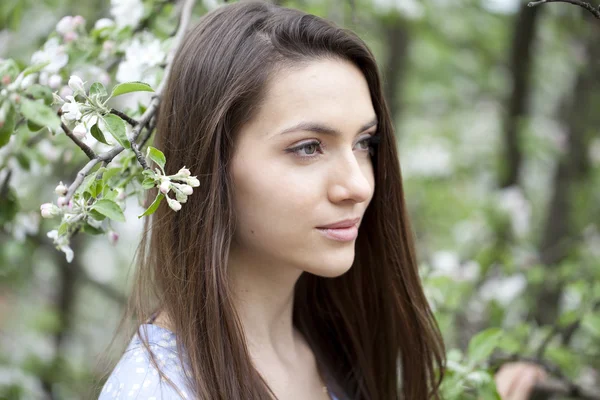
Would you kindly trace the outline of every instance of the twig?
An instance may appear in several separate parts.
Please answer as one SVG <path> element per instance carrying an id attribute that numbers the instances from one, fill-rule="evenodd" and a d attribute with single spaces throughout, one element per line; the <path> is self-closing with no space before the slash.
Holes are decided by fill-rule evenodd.
<path id="1" fill-rule="evenodd" d="M 140 148 L 143 148 L 148 140 L 152 134 L 153 131 L 156 127 L 157 122 L 155 117 L 148 123 L 145 135 L 143 136 L 141 141 L 140 144 Z"/>
<path id="2" fill-rule="evenodd" d="M 76 145 L 82 149 L 84 153 L 89 157 L 87 158 L 93 159 L 97 157 L 96 153 L 88 146 L 77 138 L 74 135 L 68 127 L 62 122 L 61 123 L 61 127 L 62 129 L 65 133 Z"/>
<path id="3" fill-rule="evenodd" d="M 157 112 L 161 96 L 169 76 L 172 64 L 172 60 L 168 61 L 164 72 L 163 79 L 159 85 L 148 107 L 139 120 L 137 125 L 133 128 L 131 136 L 129 139 L 130 143 L 137 143 L 137 139 L 144 126 L 147 125 Z M 125 149 L 119 144 L 112 149 L 93 158 L 79 171 L 75 180 L 69 187 L 66 197 L 66 203 L 71 199 L 77 189 L 82 183 L 84 179 L 99 161 L 108 163 Z M 172 51 L 176 51 L 187 29 L 196 0 L 185 0 L 181 13 L 179 25 L 173 41 Z M 132 146 L 133 151 L 138 151 L 136 154 L 139 162 L 139 151 L 136 147 Z"/>
<path id="4" fill-rule="evenodd" d="M 541 366 L 546 371 L 555 377 L 554 379 L 549 379 L 541 383 L 536 384 L 536 390 L 547 394 L 564 395 L 574 398 L 589 400 L 600 400 L 600 395 L 589 391 L 578 385 L 565 376 L 557 366 L 545 360 L 535 357 L 529 357 L 516 354 L 498 357 L 496 356 L 491 358 L 490 363 L 496 367 L 507 362 L 515 362 L 519 361 L 531 363 Z"/>
<path id="5" fill-rule="evenodd" d="M 139 124 L 138 123 L 136 120 L 130 117 L 124 113 L 115 109 L 111 109 L 110 112 L 112 114 L 119 116 L 120 118 L 124 120 L 132 126 L 134 127 Z"/>
<path id="6" fill-rule="evenodd" d="M 542 4 L 556 2 L 561 2 L 568 3 L 579 6 L 585 9 L 593 14 L 596 18 L 600 19 L 600 5 L 597 9 L 589 3 L 583 1 L 577 0 L 540 0 L 538 1 L 533 1 L 528 3 L 528 7 L 534 7 Z"/>

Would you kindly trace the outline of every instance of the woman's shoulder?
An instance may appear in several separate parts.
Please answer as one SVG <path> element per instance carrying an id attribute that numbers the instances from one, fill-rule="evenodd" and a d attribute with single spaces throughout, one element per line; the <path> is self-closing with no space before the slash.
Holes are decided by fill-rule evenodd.
<path id="1" fill-rule="evenodd" d="M 137 332 L 133 337 L 126 350 L 106 381 L 100 394 L 99 400 L 125 399 L 164 400 L 186 399 L 189 393 L 185 383 L 185 370 L 180 363 L 177 351 L 177 346 L 174 333 L 154 324 L 142 324 L 141 333 L 147 341 L 150 349 L 161 371 L 174 383 L 181 393 L 177 392 L 163 377 L 162 379 L 150 358 L 150 354 L 143 344 Z"/>

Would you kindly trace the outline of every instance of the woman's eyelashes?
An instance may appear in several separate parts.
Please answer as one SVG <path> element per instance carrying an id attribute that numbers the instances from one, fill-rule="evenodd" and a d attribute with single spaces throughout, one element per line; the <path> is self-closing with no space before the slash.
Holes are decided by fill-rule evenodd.
<path id="1" fill-rule="evenodd" d="M 285 150 L 287 153 L 291 153 L 303 159 L 310 159 L 317 158 L 324 154 L 326 147 L 324 143 L 316 138 L 307 142 L 305 142 L 299 145 Z M 358 141 L 356 144 L 357 149 L 370 155 L 374 155 L 376 145 L 380 142 L 380 137 L 376 132 Z"/>

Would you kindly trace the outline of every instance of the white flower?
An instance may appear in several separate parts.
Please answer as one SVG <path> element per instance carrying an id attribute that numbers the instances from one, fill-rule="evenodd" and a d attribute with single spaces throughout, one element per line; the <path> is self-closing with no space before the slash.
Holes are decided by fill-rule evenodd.
<path id="1" fill-rule="evenodd" d="M 151 34 L 147 32 L 134 38 L 125 48 L 125 60 L 120 63 L 116 76 L 117 82 L 143 81 L 153 84 L 156 79 L 156 73 L 155 69 L 165 60 L 166 54 L 161 47 L 161 42 Z"/>
<path id="2" fill-rule="evenodd" d="M 50 73 L 56 73 L 68 63 L 68 56 L 64 46 L 60 45 L 58 38 L 54 37 L 48 40 L 45 44 L 43 50 L 37 51 L 31 56 L 31 64 L 39 64 L 47 62 L 51 63 L 47 65 L 42 69 Z"/>
<path id="3" fill-rule="evenodd" d="M 421 145 L 413 149 L 405 155 L 403 163 L 401 159 L 403 169 L 407 176 L 436 177 L 442 177 L 452 175 L 454 167 L 452 155 L 448 148 L 449 146 L 442 141 L 438 141 L 425 145 Z"/>
<path id="4" fill-rule="evenodd" d="M 67 121 L 78 121 L 82 118 L 82 114 L 80 104 L 75 100 L 73 96 L 66 96 L 67 102 L 65 102 L 61 108 L 62 112 L 62 117 Z"/>
<path id="5" fill-rule="evenodd" d="M 82 139 L 86 137 L 87 131 L 87 130 L 84 124 L 82 123 L 80 123 L 74 128 L 72 132 L 74 136 L 78 138 L 78 139 Z"/>
<path id="6" fill-rule="evenodd" d="M 68 85 L 73 91 L 74 95 L 81 94 L 85 94 L 86 93 L 82 79 L 77 76 L 73 75 L 71 75 L 69 81 L 68 80 Z"/>
<path id="7" fill-rule="evenodd" d="M 495 300 L 504 307 L 507 307 L 513 300 L 517 298 L 527 285 L 527 280 L 523 274 L 516 274 L 509 277 L 499 278 L 492 278 L 488 280 L 480 287 L 479 292 L 481 298 L 486 301 Z"/>
<path id="8" fill-rule="evenodd" d="M 69 32 L 73 32 L 75 28 L 74 19 L 72 16 L 65 16 L 58 22 L 56 26 L 56 30 L 59 34 L 64 35 Z"/>
<path id="9" fill-rule="evenodd" d="M 47 233 L 47 235 L 49 238 L 53 239 L 55 246 L 60 250 L 65 253 L 67 262 L 72 262 L 74 254 L 72 250 L 69 245 L 69 241 L 67 237 L 63 236 L 59 236 L 57 230 L 53 230 Z"/>
<path id="10" fill-rule="evenodd" d="M 88 131 L 92 129 L 90 128 L 97 123 L 99 118 L 98 114 L 96 113 L 90 113 L 83 116 L 82 116 L 81 120 Z"/>
<path id="11" fill-rule="evenodd" d="M 62 181 L 61 180 L 59 184 L 55 189 L 55 193 L 60 196 L 65 196 L 68 190 L 67 186 L 64 185 Z"/>
<path id="12" fill-rule="evenodd" d="M 58 93 L 61 98 L 66 98 L 73 95 L 73 92 L 71 88 L 67 86 L 63 86 L 59 91 L 59 93 Z"/>
<path id="13" fill-rule="evenodd" d="M 94 26 L 94 30 L 98 30 L 115 26 L 115 22 L 112 20 L 108 18 L 102 18 L 98 20 L 97 20 Z"/>
<path id="14" fill-rule="evenodd" d="M 529 202 L 525 197 L 521 189 L 515 185 L 504 189 L 499 192 L 497 201 L 499 209 L 508 215 L 511 221 L 512 229 L 515 234 L 521 237 L 528 233 L 529 231 L 531 215 L 531 206 Z"/>
<path id="15" fill-rule="evenodd" d="M 37 78 L 37 74 L 30 74 L 22 79 L 20 83 L 20 88 L 22 89 L 26 89 L 34 83 L 36 83 L 35 82 Z"/>
<path id="16" fill-rule="evenodd" d="M 169 206 L 171 208 L 175 211 L 179 211 L 182 207 L 180 203 L 177 201 L 172 199 L 167 196 L 166 198 Z"/>
<path id="17" fill-rule="evenodd" d="M 27 235 L 36 235 L 39 230 L 40 219 L 38 214 L 34 212 L 25 213 L 21 212 L 16 215 L 13 223 L 12 224 L 12 235 L 17 241 L 22 243 L 25 239 Z"/>
<path id="18" fill-rule="evenodd" d="M 54 74 L 50 76 L 48 80 L 48 85 L 50 88 L 55 90 L 59 88 L 62 83 L 62 78 L 61 76 L 57 74 Z"/>
<path id="19" fill-rule="evenodd" d="M 419 19 L 424 16 L 425 11 L 424 7 L 419 1 L 415 0 L 404 0 L 400 1 L 394 0 L 374 0 L 374 4 L 375 8 L 388 12 L 391 10 L 395 10 L 401 13 L 402 16 L 411 19 Z"/>
<path id="20" fill-rule="evenodd" d="M 111 0 L 111 7 L 110 14 L 114 17 L 117 27 L 122 28 L 127 26 L 131 26 L 133 27 L 137 25 L 143 16 L 144 9 L 141 0 Z"/>

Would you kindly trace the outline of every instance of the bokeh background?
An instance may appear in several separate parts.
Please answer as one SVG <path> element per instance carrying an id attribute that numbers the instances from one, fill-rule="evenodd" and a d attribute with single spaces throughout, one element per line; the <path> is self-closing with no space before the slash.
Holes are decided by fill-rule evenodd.
<path id="1" fill-rule="evenodd" d="M 580 7 L 563 3 L 550 3 L 531 8 L 522 0 L 285 0 L 278 3 L 320 15 L 357 32 L 369 45 L 379 61 L 396 126 L 408 204 L 414 227 L 425 288 L 452 356 L 466 352 L 471 338 L 486 328 L 499 328 L 502 332 L 495 355 L 487 359 L 486 368 L 508 359 L 530 359 L 544 366 L 563 384 L 577 384 L 600 396 L 600 22 Z M 0 149 L 0 399 L 78 399 L 87 397 L 90 384 L 105 371 L 97 360 L 110 341 L 127 296 L 134 258 L 142 228 L 140 199 L 134 196 L 127 199 L 126 223 L 112 223 L 112 234 L 79 236 L 73 239 L 74 260 L 69 264 L 46 235 L 56 222 L 40 219 L 39 204 L 55 201 L 54 187 L 61 181 L 70 182 L 86 160 L 70 141 L 47 135 L 29 146 L 8 145 Z M 101 17 L 148 32 L 137 41 L 112 42 L 112 51 L 125 57 L 120 64 L 99 58 L 97 63 L 79 64 L 75 71 L 87 81 L 101 81 L 108 87 L 128 79 L 157 84 L 165 39 L 177 24 L 171 17 L 179 5 L 176 0 L 1 0 L 0 5 L 0 57 L 28 65 L 55 33 L 61 17 L 82 15 L 89 30 Z M 197 3 L 193 16 L 195 20 L 218 4 L 216 0 Z M 123 107 L 149 98 L 132 94 L 121 101 Z M 583 398 L 575 393 L 559 395 L 549 390 L 542 398 Z M 57 71 L 56 91 L 65 86 L 69 75 Z"/>

